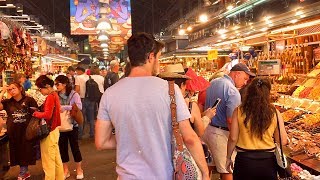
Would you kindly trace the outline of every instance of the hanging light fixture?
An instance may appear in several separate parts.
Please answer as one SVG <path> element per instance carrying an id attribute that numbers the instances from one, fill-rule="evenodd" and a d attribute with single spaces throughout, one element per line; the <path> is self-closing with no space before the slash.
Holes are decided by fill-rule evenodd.
<path id="1" fill-rule="evenodd" d="M 100 46 L 103 48 L 106 48 L 110 46 L 105 42 L 103 42 L 103 44 L 102 42 Z"/>
<path id="2" fill-rule="evenodd" d="M 101 7 L 100 10 L 100 12 L 99 12 L 101 16 L 101 17 L 97 22 L 97 24 L 96 29 L 101 31 L 104 30 L 104 31 L 112 29 L 112 24 L 110 20 L 108 19 L 110 18 L 107 18 L 108 11 L 106 7 Z"/>
<path id="3" fill-rule="evenodd" d="M 98 35 L 98 41 L 105 41 L 109 40 L 109 39 L 108 35 L 106 31 L 100 31 L 100 33 Z"/>

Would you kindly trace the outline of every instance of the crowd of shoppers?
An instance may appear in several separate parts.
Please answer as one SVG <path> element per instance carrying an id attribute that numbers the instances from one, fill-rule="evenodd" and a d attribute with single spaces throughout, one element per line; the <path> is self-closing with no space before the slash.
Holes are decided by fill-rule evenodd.
<path id="1" fill-rule="evenodd" d="M 18 179 L 26 179 L 30 177 L 28 166 L 36 163 L 36 144 L 40 143 L 41 158 L 46 180 L 56 179 L 60 180 L 70 178 L 68 147 L 69 143 L 76 167 L 77 179 L 83 179 L 82 156 L 79 145 L 79 140 L 83 137 L 85 124 L 89 124 L 89 137 L 94 139 L 97 150 L 110 149 L 117 149 L 116 154 L 117 163 L 116 171 L 120 179 L 172 179 L 174 171 L 171 147 L 172 124 L 168 81 L 175 81 L 175 88 L 177 118 L 183 141 L 200 170 L 202 179 L 210 179 L 210 174 L 203 147 L 207 145 L 212 155 L 215 166 L 220 175 L 222 180 L 263 179 L 277 179 L 277 168 L 274 154 L 275 142 L 279 142 L 281 137 L 283 145 L 287 143 L 287 137 L 281 115 L 270 102 L 270 93 L 271 85 L 269 80 L 264 78 L 256 78 L 246 65 L 241 63 L 234 65 L 229 74 L 224 74 L 214 79 L 210 82 L 199 76 L 190 68 L 184 68 L 181 64 L 169 65 L 165 68 L 165 72 L 159 73 L 159 58 L 164 45 L 146 33 L 136 33 L 128 41 L 128 54 L 130 59 L 127 63 L 125 75 L 119 80 L 119 61 L 111 61 L 111 71 L 107 73 L 105 69 L 94 67 L 89 71 L 80 66 L 76 68 L 69 67 L 66 75 L 60 75 L 53 79 L 45 75 L 38 77 L 35 83 L 38 89 L 46 98 L 42 106 L 38 108 L 37 102 L 32 98 L 25 95 L 23 86 L 26 81 L 25 75 L 16 75 L 16 81 L 3 88 L 0 94 L 0 100 L 6 91 L 10 97 L 0 102 L 0 110 L 6 110 L 8 114 L 7 124 L 10 148 L 10 161 L 12 166 L 19 165 L 20 171 Z M 50 132 L 47 137 L 37 142 L 25 140 L 25 130 L 32 116 L 45 120 L 50 126 Z M 71 128 L 64 132 L 61 127 L 61 113 L 72 111 L 74 103 L 82 112 L 85 120 L 83 124 L 79 124 L 71 118 Z M 99 92 L 103 94 L 99 102 L 93 101 L 87 95 L 88 91 L 86 85 L 89 79 L 93 79 L 97 86 Z M 216 108 L 211 108 L 218 98 L 222 99 Z M 96 119 L 95 111 L 98 107 L 98 114 Z M 277 128 L 280 128 L 281 134 L 278 133 Z M 250 78 L 255 78 L 249 83 Z"/>

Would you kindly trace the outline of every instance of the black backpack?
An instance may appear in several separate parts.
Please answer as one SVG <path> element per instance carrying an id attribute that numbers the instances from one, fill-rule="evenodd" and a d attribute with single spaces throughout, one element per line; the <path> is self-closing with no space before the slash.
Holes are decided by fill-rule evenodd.
<path id="1" fill-rule="evenodd" d="M 89 80 L 86 81 L 86 89 L 85 98 L 89 99 L 90 101 L 99 102 L 101 98 L 102 94 L 99 89 L 99 87 L 97 83 L 90 77 L 92 76 L 89 76 Z"/>

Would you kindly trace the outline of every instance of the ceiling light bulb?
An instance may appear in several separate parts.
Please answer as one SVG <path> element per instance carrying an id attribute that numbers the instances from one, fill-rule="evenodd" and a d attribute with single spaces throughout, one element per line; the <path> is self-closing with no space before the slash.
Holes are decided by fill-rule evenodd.
<path id="1" fill-rule="evenodd" d="M 297 11 L 295 15 L 298 16 L 302 15 L 303 13 L 303 11 Z"/>
<path id="2" fill-rule="evenodd" d="M 266 28 L 262 28 L 261 31 L 264 32 L 268 30 L 268 28 L 264 27 Z"/>
<path id="3" fill-rule="evenodd" d="M 299 21 L 296 19 L 294 19 L 290 21 L 293 25 L 295 23 Z"/>
<path id="4" fill-rule="evenodd" d="M 199 16 L 199 18 L 200 22 L 204 23 L 208 21 L 208 16 L 205 14 L 203 14 Z"/>
<path id="5" fill-rule="evenodd" d="M 180 29 L 178 33 L 180 34 L 178 35 L 185 35 L 186 33 L 184 29 Z"/>
<path id="6" fill-rule="evenodd" d="M 192 31 L 193 28 L 190 26 L 187 28 L 187 31 L 190 31 L 188 32 Z"/>
<path id="7" fill-rule="evenodd" d="M 229 5 L 227 8 L 228 11 L 232 10 L 234 7 L 233 5 Z"/>
<path id="8" fill-rule="evenodd" d="M 102 43 L 101 46 L 103 48 L 107 48 L 108 46 L 108 44 L 106 43 Z"/>
<path id="9" fill-rule="evenodd" d="M 97 25 L 96 29 L 99 30 L 108 30 L 112 29 L 112 25 L 109 19 L 107 18 L 100 18 L 97 23 Z"/>
<path id="10" fill-rule="evenodd" d="M 225 29 L 221 29 L 217 31 L 220 35 L 225 34 L 227 32 L 229 32 Z"/>

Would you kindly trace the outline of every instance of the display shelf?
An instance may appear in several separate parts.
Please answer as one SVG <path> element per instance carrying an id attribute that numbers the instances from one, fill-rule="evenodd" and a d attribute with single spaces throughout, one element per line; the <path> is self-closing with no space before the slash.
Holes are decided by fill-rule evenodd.
<path id="1" fill-rule="evenodd" d="M 284 152 L 288 159 L 289 158 L 291 161 L 292 164 L 293 162 L 297 164 L 303 168 L 308 170 L 312 174 L 316 175 L 320 175 L 320 165 L 319 160 L 313 159 L 315 158 L 307 159 L 309 157 L 305 154 L 301 154 L 293 156 L 291 156 L 289 155 L 291 151 L 288 147 L 283 147 Z"/>

